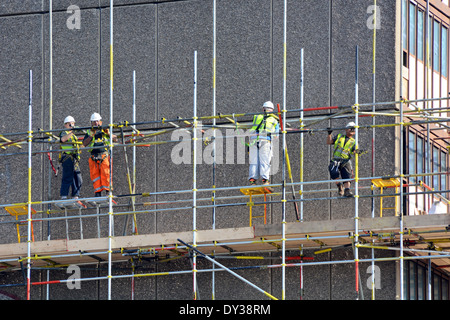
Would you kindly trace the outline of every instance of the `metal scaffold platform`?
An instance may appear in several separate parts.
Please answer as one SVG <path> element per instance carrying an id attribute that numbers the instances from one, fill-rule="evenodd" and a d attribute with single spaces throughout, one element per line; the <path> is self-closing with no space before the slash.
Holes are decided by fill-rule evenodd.
<path id="1" fill-rule="evenodd" d="M 70 265 L 107 264 L 107 275 L 86 279 L 108 281 L 108 299 L 111 299 L 112 279 L 129 278 L 185 273 L 193 276 L 193 298 L 197 299 L 197 273 L 227 271 L 273 299 L 285 299 L 286 283 L 286 268 L 342 263 L 355 264 L 355 284 L 359 281 L 358 264 L 391 261 L 399 261 L 400 298 L 404 298 L 403 261 L 410 259 L 430 259 L 443 271 L 450 272 L 450 214 L 405 215 L 404 198 L 417 194 L 406 190 L 409 178 L 440 176 L 447 172 L 420 172 L 406 175 L 403 166 L 404 128 L 408 126 L 433 124 L 447 128 L 445 121 L 427 116 L 434 108 L 421 109 L 413 107 L 416 102 L 448 101 L 449 97 L 412 100 L 400 98 L 395 101 L 359 103 L 358 98 L 358 46 L 355 55 L 356 82 L 355 87 L 355 102 L 348 105 L 305 108 L 303 104 L 303 49 L 301 53 L 301 103 L 299 108 L 287 110 L 286 95 L 286 27 L 285 23 L 284 45 L 283 102 L 274 113 L 281 125 L 282 182 L 265 186 L 217 186 L 215 178 L 215 161 L 211 167 L 213 175 L 212 188 L 198 188 L 197 140 L 207 139 L 197 135 L 200 121 L 205 129 L 248 128 L 255 113 L 217 114 L 214 103 L 211 116 L 197 116 L 197 52 L 194 53 L 194 101 L 192 118 L 164 119 L 137 123 L 135 115 L 132 122 L 113 122 L 113 54 L 111 53 L 110 113 L 109 130 L 117 134 L 119 143 L 111 139 L 109 148 L 132 148 L 135 155 L 135 147 L 170 144 L 174 141 L 156 141 L 152 139 L 180 129 L 189 132 L 192 142 L 192 187 L 187 190 L 172 190 L 156 192 L 141 192 L 136 190 L 136 167 L 130 170 L 126 159 L 129 194 L 115 195 L 109 190 L 107 197 L 32 201 L 32 156 L 41 153 L 52 154 L 62 151 L 51 146 L 60 144 L 60 140 L 55 134 L 63 129 L 32 130 L 32 73 L 30 69 L 29 127 L 27 132 L 0 135 L 1 156 L 22 154 L 28 156 L 28 199 L 22 203 L 0 204 L 14 219 L 9 222 L 17 232 L 18 242 L 0 244 L 0 272 L 26 271 L 27 298 L 31 300 L 30 287 L 34 285 L 55 284 L 69 281 L 61 279 L 33 282 L 30 274 L 36 270 L 66 267 Z M 392 176 L 360 177 L 357 152 L 355 155 L 355 175 L 353 179 L 304 181 L 304 164 L 303 135 L 345 128 L 313 127 L 320 122 L 348 118 L 355 122 L 355 139 L 358 146 L 359 131 L 398 127 L 399 165 Z M 259 268 L 281 268 L 281 297 L 275 297 L 218 262 L 220 257 L 237 258 L 244 253 L 249 260 L 255 252 L 270 255 L 273 261 Z M 169 211 L 188 211 L 192 216 L 192 224 L 186 227 L 187 231 L 145 234 L 138 234 L 136 214 L 151 214 L 163 209 Z M 192 262 L 192 269 L 169 272 L 113 275 L 113 265 L 139 257 L 154 258 L 156 262 L 185 257 Z M 355 207 L 351 218 L 305 221 L 303 204 L 307 201 L 328 201 L 332 200 L 347 201 Z M 226 206 L 240 206 L 248 208 L 248 225 L 229 228 L 215 228 L 216 210 Z M 35 222 L 48 223 L 55 220 L 65 221 L 66 238 L 35 239 L 33 226 Z M 300 180 L 294 181 L 286 140 L 288 135 L 298 134 L 300 145 Z M 304 256 L 302 250 L 310 250 L 315 256 L 344 248 L 352 249 L 353 257 L 345 260 L 315 261 L 314 257 Z M 334 189 L 315 187 L 349 181 L 353 183 L 354 196 L 348 198 L 331 195 Z M 114 217 L 121 215 L 132 219 L 134 234 L 121 236 L 114 232 Z M 360 202 L 363 198 L 380 202 L 379 213 L 368 217 L 360 217 Z M 199 208 L 211 209 L 213 218 L 210 228 L 199 230 L 197 223 L 197 212 Z M 395 252 L 389 257 L 361 258 L 358 250 L 383 250 Z M 86 235 L 83 229 L 87 218 L 95 219 L 97 236 Z M 139 209 L 149 204 L 138 200 L 156 195 L 158 209 Z M 209 259 L 217 269 L 198 269 L 197 258 Z M 267 207 L 276 203 L 277 222 L 268 223 Z M 450 191 L 429 189 L 423 194 L 440 196 L 447 206 L 449 201 L 441 195 Z M 401 119 L 393 123 L 378 124 L 374 121 L 378 117 Z M 113 49 L 113 1 L 111 0 L 110 45 Z M 295 222 L 288 222 L 286 216 L 290 205 L 294 205 Z M 46 150 L 33 150 L 36 141 L 48 144 L 50 148 Z M 74 235 L 70 237 L 69 222 L 80 221 Z M 122 211 L 117 199 L 129 200 L 128 211 Z M 360 125 L 359 118 L 372 116 L 372 125 Z M 21 241 L 19 226 L 27 226 L 26 242 Z M 189 195 L 187 199 L 166 200 L 166 196 Z M 308 112 L 324 110 L 330 113 L 308 117 Z M 386 208 L 385 197 L 394 198 L 394 205 Z M 187 203 L 183 208 L 163 207 L 175 203 Z M 234 195 L 218 197 L 216 192 L 229 191 Z M 214 144 L 224 136 L 215 137 L 207 142 Z M 46 210 L 41 208 L 53 205 L 58 209 Z M 287 252 L 302 253 L 297 256 L 287 256 Z M 448 112 L 449 108 L 439 108 L 439 113 Z M 371 190 L 372 194 L 361 194 L 361 190 Z M 133 91 L 135 91 L 135 73 L 133 73 Z M 7 152 L 11 148 L 18 152 Z M 107 230 L 107 237 L 101 234 Z M 21 149 L 27 145 L 28 151 Z M 77 128 L 81 131 L 90 128 Z M 285 19 L 287 6 L 285 1 Z"/>
<path id="2" fill-rule="evenodd" d="M 281 252 L 282 234 L 281 224 L 259 225 L 247 227 L 197 231 L 197 250 L 209 255 L 213 252 L 217 255 L 234 253 L 259 252 Z M 407 216 L 404 220 L 403 240 L 405 244 L 405 250 L 420 255 L 433 254 L 436 265 L 450 272 L 450 254 L 446 253 L 450 248 L 450 215 L 434 215 L 432 216 Z M 354 245 L 353 218 L 328 221 L 315 221 L 286 224 L 286 250 L 296 250 L 300 247 L 321 252 L 327 252 Z M 108 238 L 94 238 L 90 239 L 64 239 L 32 242 L 31 247 L 33 267 L 45 267 L 50 265 L 89 264 L 108 261 Z M 189 248 L 179 242 L 193 243 L 192 231 L 158 234 L 120 236 L 114 237 L 111 260 L 115 262 L 126 261 L 129 255 L 152 257 L 159 256 L 165 258 L 191 255 Z M 355 246 L 368 249 L 398 250 L 400 237 L 398 217 L 383 217 L 381 218 L 361 218 L 359 238 L 363 241 Z M 0 244 L 0 259 L 3 264 L 2 271 L 15 268 L 20 269 L 20 263 L 26 261 L 27 243 Z M 394 257 L 385 260 L 399 260 Z M 308 267 L 308 261 L 302 265 Z"/>

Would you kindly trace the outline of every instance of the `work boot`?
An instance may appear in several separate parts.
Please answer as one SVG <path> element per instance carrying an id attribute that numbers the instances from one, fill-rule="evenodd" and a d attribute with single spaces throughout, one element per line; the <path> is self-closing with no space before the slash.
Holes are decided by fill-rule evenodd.
<path id="1" fill-rule="evenodd" d="M 252 179 L 249 179 L 250 185 L 256 185 L 256 180 L 254 178 L 250 178 Z"/>
<path id="2" fill-rule="evenodd" d="M 354 196 L 352 192 L 351 192 L 349 188 L 345 188 L 344 195 L 346 197 L 352 197 Z"/>
<path id="3" fill-rule="evenodd" d="M 95 197 L 101 197 L 102 195 L 101 196 L 101 191 L 99 192 L 95 192 Z"/>
<path id="4" fill-rule="evenodd" d="M 338 195 L 340 196 L 344 196 L 344 188 L 342 183 L 338 183 L 340 184 L 337 184 L 338 191 Z"/>
<path id="5" fill-rule="evenodd" d="M 265 186 L 264 188 L 271 193 L 273 192 L 273 188 L 271 187 L 267 187 L 267 185 L 271 184 L 270 183 L 268 179 L 263 179 L 262 182 L 263 182 L 263 186 Z"/>

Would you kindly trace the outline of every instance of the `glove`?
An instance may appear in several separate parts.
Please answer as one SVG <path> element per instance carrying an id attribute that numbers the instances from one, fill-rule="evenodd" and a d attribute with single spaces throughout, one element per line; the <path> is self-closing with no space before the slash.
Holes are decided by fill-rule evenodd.
<path id="1" fill-rule="evenodd" d="M 354 151 L 354 153 L 360 155 L 366 153 L 366 151 L 359 149 L 358 149 Z"/>
<path id="2" fill-rule="evenodd" d="M 330 129 L 332 128 L 327 128 L 328 132 L 328 135 L 331 135 L 333 131 L 333 130 Z"/>

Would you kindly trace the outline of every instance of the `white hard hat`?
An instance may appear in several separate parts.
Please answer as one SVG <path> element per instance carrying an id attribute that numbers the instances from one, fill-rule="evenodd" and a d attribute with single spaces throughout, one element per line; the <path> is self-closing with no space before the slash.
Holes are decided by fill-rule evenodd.
<path id="1" fill-rule="evenodd" d="M 75 122 L 75 120 L 72 116 L 68 116 L 64 119 L 64 123 L 73 122 Z"/>
<path id="2" fill-rule="evenodd" d="M 352 128 L 356 126 L 355 122 L 349 122 L 346 126 L 346 128 Z"/>
<path id="3" fill-rule="evenodd" d="M 267 101 L 263 104 L 263 108 L 268 109 L 274 109 L 274 106 L 272 102 L 271 101 Z"/>
<path id="4" fill-rule="evenodd" d="M 91 116 L 90 121 L 100 121 L 102 119 L 100 115 L 101 114 L 95 113 L 94 112 Z"/>

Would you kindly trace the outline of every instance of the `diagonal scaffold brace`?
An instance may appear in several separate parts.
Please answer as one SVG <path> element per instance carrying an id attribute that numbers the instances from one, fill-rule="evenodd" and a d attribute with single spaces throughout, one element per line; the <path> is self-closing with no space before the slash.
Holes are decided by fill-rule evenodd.
<path id="1" fill-rule="evenodd" d="M 257 290 L 261 292 L 273 300 L 278 300 L 276 297 L 258 287 L 244 278 L 231 270 L 202 252 L 190 245 L 186 243 L 180 239 L 177 239 L 177 241 L 194 251 L 198 254 L 204 258 L 205 258 L 214 264 L 218 266 L 236 277 L 244 282 L 248 284 Z"/>

